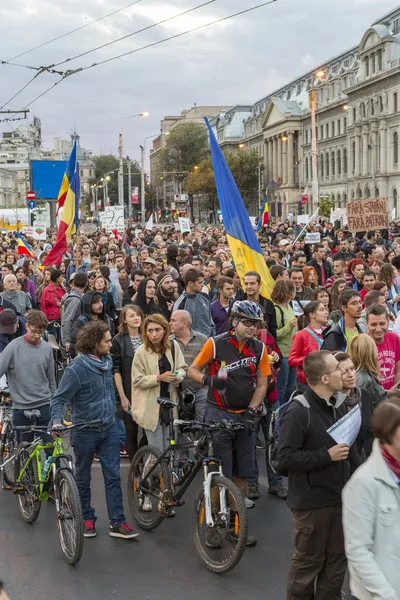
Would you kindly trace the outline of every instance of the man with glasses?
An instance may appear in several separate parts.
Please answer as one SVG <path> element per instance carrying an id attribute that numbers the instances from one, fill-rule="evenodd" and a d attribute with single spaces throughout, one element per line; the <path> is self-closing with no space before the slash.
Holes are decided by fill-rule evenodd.
<path id="1" fill-rule="evenodd" d="M 346 560 L 343 535 L 341 493 L 353 470 L 359 463 L 356 447 L 337 443 L 326 431 L 347 413 L 345 394 L 339 394 L 343 387 L 341 367 L 338 361 L 329 351 L 318 351 L 306 355 L 303 367 L 308 384 L 302 402 L 295 400 L 290 404 L 282 418 L 278 446 L 278 460 L 280 469 L 288 474 L 288 493 L 287 502 L 292 512 L 295 548 L 289 569 L 286 600 L 302 600 L 310 598 L 318 598 L 322 600 L 339 600 L 346 570 Z"/>
<path id="2" fill-rule="evenodd" d="M 3 351 L 0 356 L 0 377 L 7 374 L 10 393 L 13 403 L 13 422 L 15 426 L 31 425 L 32 421 L 25 416 L 24 411 L 38 409 L 41 415 L 37 425 L 45 426 L 49 423 L 50 417 L 49 406 L 56 389 L 53 354 L 52 348 L 49 343 L 43 340 L 42 336 L 48 325 L 47 317 L 39 310 L 30 310 L 27 316 L 26 325 L 27 333 L 22 337 L 12 340 Z M 30 441 L 28 436 L 24 436 L 24 441 Z"/>
<path id="3" fill-rule="evenodd" d="M 197 383 L 208 386 L 208 391 L 205 421 L 219 422 L 225 420 L 243 422 L 247 429 L 238 431 L 222 430 L 214 440 L 214 449 L 216 457 L 222 461 L 224 475 L 233 480 L 245 497 L 247 479 L 254 477 L 255 467 L 254 463 L 255 421 L 258 414 L 257 410 L 264 401 L 268 385 L 268 378 L 271 374 L 267 350 L 264 344 L 257 339 L 258 328 L 262 325 L 263 319 L 262 309 L 257 303 L 244 300 L 235 302 L 232 307 L 228 324 L 228 332 L 216 337 L 208 339 L 188 371 L 188 377 Z M 249 536 L 247 545 L 254 545 L 257 541 Z M 209 375 L 202 373 L 207 366 Z"/>

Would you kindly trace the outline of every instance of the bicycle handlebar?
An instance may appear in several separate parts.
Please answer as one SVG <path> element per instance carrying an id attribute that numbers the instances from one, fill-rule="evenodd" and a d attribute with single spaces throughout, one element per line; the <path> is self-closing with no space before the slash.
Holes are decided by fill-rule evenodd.
<path id="1" fill-rule="evenodd" d="M 61 434 L 66 432 L 74 428 L 80 427 L 80 428 L 97 426 L 104 424 L 102 420 L 95 420 L 91 421 L 83 422 L 80 423 L 72 424 L 68 426 L 61 425 L 53 428 L 49 431 L 47 426 L 25 425 L 27 426 L 14 426 L 13 429 L 17 431 L 33 432 L 40 433 L 50 433 L 53 431 Z"/>
<path id="2" fill-rule="evenodd" d="M 174 426 L 183 426 L 189 430 L 196 430 L 213 431 L 225 429 L 234 430 L 243 430 L 247 427 L 245 424 L 240 422 L 230 421 L 224 419 L 219 422 L 215 422 L 211 421 L 207 423 L 201 422 L 191 421 L 187 421 L 179 419 L 174 419 Z"/>

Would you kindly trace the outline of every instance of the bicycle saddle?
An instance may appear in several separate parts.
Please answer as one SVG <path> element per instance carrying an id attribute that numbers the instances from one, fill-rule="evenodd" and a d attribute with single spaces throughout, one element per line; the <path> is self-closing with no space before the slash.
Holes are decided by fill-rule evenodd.
<path id="1" fill-rule="evenodd" d="M 47 341 L 54 350 L 59 350 L 60 348 L 59 344 L 58 344 L 55 336 L 49 333 Z"/>
<path id="2" fill-rule="evenodd" d="M 178 407 L 178 404 L 177 403 L 166 398 L 157 398 L 157 401 L 160 406 L 163 406 L 167 408 L 173 408 Z"/>
<path id="3" fill-rule="evenodd" d="M 31 420 L 38 419 L 41 417 L 41 413 L 40 410 L 36 409 L 32 409 L 34 410 L 25 410 L 24 412 L 24 416 L 29 419 Z"/>

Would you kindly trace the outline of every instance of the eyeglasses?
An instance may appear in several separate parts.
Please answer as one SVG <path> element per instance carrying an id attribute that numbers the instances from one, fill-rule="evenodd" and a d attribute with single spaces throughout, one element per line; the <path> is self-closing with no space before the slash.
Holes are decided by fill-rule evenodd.
<path id="1" fill-rule="evenodd" d="M 40 330 L 30 329 L 30 333 L 34 335 L 37 335 L 42 336 L 45 330 L 46 329 Z"/>
<path id="2" fill-rule="evenodd" d="M 321 377 L 323 376 L 332 374 L 337 371 L 340 370 L 340 363 L 338 362 L 334 370 L 331 371 L 323 374 Z"/>
<path id="3" fill-rule="evenodd" d="M 260 322 L 249 319 L 243 319 L 238 322 L 240 322 L 246 327 L 258 327 L 260 324 Z"/>

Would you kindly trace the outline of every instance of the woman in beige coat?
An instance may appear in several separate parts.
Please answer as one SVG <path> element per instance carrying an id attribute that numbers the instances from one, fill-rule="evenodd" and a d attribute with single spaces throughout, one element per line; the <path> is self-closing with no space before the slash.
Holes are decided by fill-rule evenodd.
<path id="1" fill-rule="evenodd" d="M 143 344 L 136 351 L 132 366 L 132 416 L 137 423 L 146 430 L 148 443 L 155 446 L 163 452 L 168 445 L 169 428 L 160 421 L 160 407 L 156 400 L 161 397 L 170 398 L 173 402 L 178 400 L 177 387 L 186 374 L 187 367 L 179 344 L 173 340 L 169 340 L 170 328 L 166 319 L 161 314 L 153 314 L 146 318 L 143 325 Z M 177 417 L 177 413 L 173 416 Z"/>

